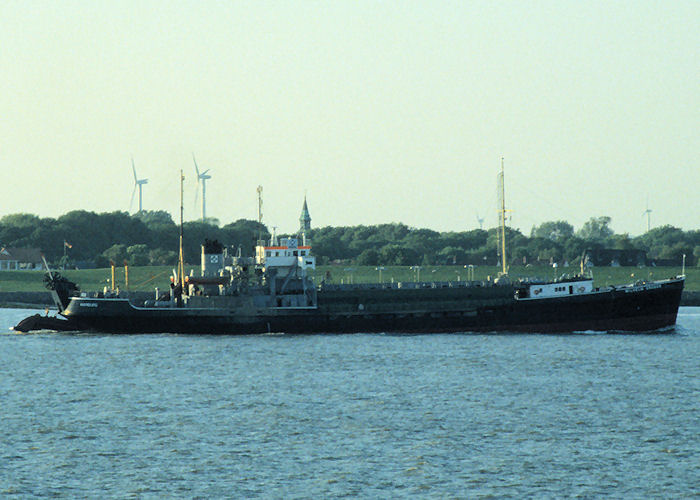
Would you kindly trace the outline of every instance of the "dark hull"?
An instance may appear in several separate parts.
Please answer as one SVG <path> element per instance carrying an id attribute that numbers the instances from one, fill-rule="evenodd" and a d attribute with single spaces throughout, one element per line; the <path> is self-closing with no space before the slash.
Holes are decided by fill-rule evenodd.
<path id="1" fill-rule="evenodd" d="M 78 324 L 75 322 L 60 318 L 36 314 L 26 318 L 16 325 L 13 330 L 21 332 L 26 332 L 43 330 L 64 331 L 78 330 Z"/>
<path id="2" fill-rule="evenodd" d="M 622 331 L 639 332 L 659 330 L 675 324 L 684 280 L 669 280 L 649 286 L 634 288 L 626 287 L 583 295 L 542 299 L 515 300 L 512 296 L 484 301 L 464 300 L 461 306 L 446 309 L 439 303 L 431 308 L 412 309 L 400 308 L 372 311 L 369 303 L 366 310 L 351 309 L 331 311 L 323 308 L 320 300 L 318 309 L 297 309 L 277 308 L 249 314 L 223 308 L 136 308 L 125 299 L 74 299 L 64 313 L 69 320 L 65 329 L 118 333 L 250 334 L 271 333 L 343 333 L 373 332 L 406 333 L 495 332 L 501 331 L 516 332 L 559 333 L 590 331 Z M 386 294 L 396 293 L 387 289 Z"/>

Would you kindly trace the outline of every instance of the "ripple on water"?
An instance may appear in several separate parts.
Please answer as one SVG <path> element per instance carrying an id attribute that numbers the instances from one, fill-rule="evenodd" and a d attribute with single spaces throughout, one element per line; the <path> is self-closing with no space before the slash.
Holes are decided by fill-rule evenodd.
<path id="1" fill-rule="evenodd" d="M 2 406 L 0 492 L 3 497 L 180 497 L 300 497 L 359 496 L 363 497 L 566 496 L 683 497 L 695 492 L 700 474 L 696 404 L 700 386 L 700 312 L 682 310 L 675 335 L 422 335 L 402 336 L 376 335 L 213 337 L 150 335 L 123 337 L 100 335 L 1 335 L 3 369 L 0 386 Z"/>

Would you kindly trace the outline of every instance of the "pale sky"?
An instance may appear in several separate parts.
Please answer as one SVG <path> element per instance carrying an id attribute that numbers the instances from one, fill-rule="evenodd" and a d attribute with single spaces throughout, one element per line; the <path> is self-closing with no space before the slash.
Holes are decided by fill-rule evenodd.
<path id="1" fill-rule="evenodd" d="M 577 229 L 592 216 L 609 215 L 615 232 L 644 233 L 648 198 L 652 226 L 669 224 L 686 229 L 700 229 L 700 1 L 524 1 L 520 2 L 210 1 L 3 1 L 0 5 L 0 216 L 20 212 L 56 217 L 76 208 L 98 212 L 128 210 L 134 184 L 131 157 L 140 176 L 150 180 L 144 188 L 144 209 L 168 211 L 179 218 L 179 169 L 185 169 L 185 220 L 202 216 L 194 203 L 196 180 L 191 154 L 213 177 L 207 184 L 207 213 L 225 224 L 241 218 L 257 219 L 256 186 L 264 185 L 264 223 L 281 231 L 296 231 L 305 191 L 314 227 L 402 222 L 414 227 L 459 231 L 477 228 L 477 212 L 489 228 L 496 225 L 496 177 L 505 156 L 507 206 L 513 210 L 512 224 L 528 234 L 532 226 L 549 220 L 568 220 Z"/>

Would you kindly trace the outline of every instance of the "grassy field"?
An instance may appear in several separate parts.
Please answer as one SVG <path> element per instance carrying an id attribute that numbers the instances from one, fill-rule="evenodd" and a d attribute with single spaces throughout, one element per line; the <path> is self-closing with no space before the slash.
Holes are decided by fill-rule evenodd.
<path id="1" fill-rule="evenodd" d="M 595 286 L 623 284 L 639 280 L 662 279 L 681 274 L 681 268 L 666 267 L 656 268 L 616 267 L 601 267 L 592 269 Z M 333 283 L 366 283 L 379 281 L 379 271 L 374 267 L 319 266 L 314 273 L 317 283 L 323 279 L 326 271 L 330 271 Z M 468 279 L 469 270 L 461 266 L 426 266 L 420 268 L 420 281 L 455 281 Z M 509 274 L 514 279 L 524 277 L 547 279 L 553 279 L 564 274 L 574 275 L 578 273 L 579 268 L 554 268 L 547 266 L 534 266 L 532 267 L 510 267 Z M 398 266 L 386 266 L 382 271 L 382 282 L 418 281 L 418 273 L 408 267 Z M 485 280 L 498 276 L 499 269 L 494 266 L 473 267 L 473 280 Z M 700 290 L 700 268 L 686 268 L 686 290 Z"/>
<path id="2" fill-rule="evenodd" d="M 680 274 L 682 269 L 673 267 L 646 268 L 626 267 L 600 267 L 592 269 L 595 286 L 602 286 L 627 283 L 638 280 L 663 279 Z M 380 281 L 380 271 L 374 267 L 362 266 L 319 266 L 312 274 L 316 283 L 320 283 L 328 272 L 333 283 L 375 283 Z M 129 267 L 129 289 L 137 291 L 150 291 L 157 287 L 165 290 L 169 285 L 173 267 L 167 266 Z M 0 292 L 31 291 L 43 291 L 43 271 L 0 271 Z M 100 290 L 111 281 L 111 269 L 101 269 L 64 271 L 62 274 L 79 285 L 82 290 Z M 420 281 L 446 281 L 467 280 L 470 270 L 461 266 L 425 266 L 420 269 Z M 577 273 L 578 268 L 554 268 L 542 266 L 540 267 L 514 267 L 510 269 L 510 277 L 534 277 L 549 279 L 567 273 L 572 275 Z M 418 280 L 418 271 L 405 266 L 387 266 L 381 270 L 381 282 L 405 282 Z M 700 291 L 700 268 L 686 268 L 686 290 Z M 493 266 L 473 267 L 473 279 L 484 280 L 498 275 L 498 269 Z M 122 290 L 126 288 L 124 268 L 117 268 L 115 274 L 116 282 Z M 185 270 L 199 276 L 199 266 L 187 266 Z"/>

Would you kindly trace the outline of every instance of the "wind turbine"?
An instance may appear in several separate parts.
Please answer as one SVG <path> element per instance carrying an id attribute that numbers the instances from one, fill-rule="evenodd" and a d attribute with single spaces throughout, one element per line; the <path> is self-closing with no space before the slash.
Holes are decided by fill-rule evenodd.
<path id="1" fill-rule="evenodd" d="M 642 216 L 646 215 L 647 217 L 647 232 L 651 231 L 650 230 L 650 215 L 652 211 L 649 207 L 648 198 L 647 199 L 647 205 L 646 209 L 643 213 Z"/>
<path id="2" fill-rule="evenodd" d="M 142 189 L 143 185 L 148 183 L 148 179 L 138 179 L 135 168 L 134 163 L 133 156 L 132 159 L 132 168 L 135 181 L 134 188 L 131 199 L 130 206 L 130 210 L 133 205 L 134 197 L 136 192 L 137 186 L 139 193 L 139 212 L 143 211 L 142 210 Z"/>
<path id="3" fill-rule="evenodd" d="M 477 211 L 476 216 L 476 218 L 479 225 L 480 229 L 483 229 L 484 218 L 481 218 Z"/>
<path id="4" fill-rule="evenodd" d="M 199 191 L 199 185 L 201 180 L 202 192 L 202 222 L 206 222 L 206 180 L 212 177 L 206 173 L 211 169 L 204 170 L 206 171 L 200 173 L 195 157 L 193 152 L 193 159 L 197 175 L 197 188 L 195 200 L 195 205 L 197 204 L 197 200 Z"/>

